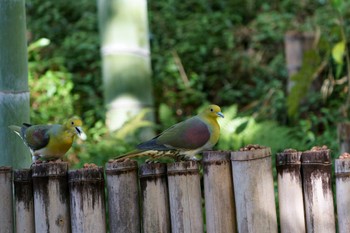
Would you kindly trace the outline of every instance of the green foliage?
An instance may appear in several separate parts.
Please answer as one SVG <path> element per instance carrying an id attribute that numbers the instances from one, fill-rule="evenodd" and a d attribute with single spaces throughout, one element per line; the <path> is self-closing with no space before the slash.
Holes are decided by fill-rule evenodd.
<path id="1" fill-rule="evenodd" d="M 171 2 L 155 1 L 150 3 L 150 24 L 152 35 L 152 60 L 154 75 L 156 100 L 160 103 L 165 103 L 173 108 L 183 108 L 199 106 L 204 100 L 230 106 L 234 100 L 241 107 L 250 105 L 252 101 L 264 98 L 267 89 L 275 89 L 276 81 L 283 84 L 283 77 L 286 73 L 282 53 L 276 54 L 276 49 L 284 49 L 280 41 L 283 37 L 283 33 L 288 27 L 291 15 L 278 13 L 275 9 L 269 10 L 253 17 L 251 10 L 249 14 L 245 11 L 249 7 L 245 4 L 239 6 L 238 1 L 231 2 L 225 1 L 217 4 L 200 1 L 195 4 L 191 1 L 185 3 L 173 1 Z M 180 73 L 181 66 L 185 69 L 186 76 Z M 254 8 L 258 8 L 260 3 L 253 1 Z M 271 99 L 280 98 L 273 94 Z M 194 10 L 188 13 L 189 6 Z M 248 18 L 254 18 L 250 22 Z M 181 65 L 177 61 L 181 60 Z"/>
<path id="2" fill-rule="evenodd" d="M 28 54 L 29 60 L 28 64 L 29 70 L 29 81 L 31 109 L 30 115 L 32 123 L 37 124 L 41 124 L 50 122 L 53 123 L 60 123 L 74 114 L 74 103 L 77 99 L 77 96 L 71 93 L 74 85 L 70 73 L 63 67 L 58 67 L 58 69 L 52 69 L 50 61 L 43 62 L 39 52 L 46 46 L 49 46 L 50 41 L 46 39 L 40 39 L 28 46 Z M 66 111 L 62 111 L 63 108 Z"/>
<path id="3" fill-rule="evenodd" d="M 148 121 L 144 120 L 144 116 L 149 111 L 143 111 L 138 114 L 132 118 L 127 122 L 118 130 L 112 133 L 108 133 L 106 128 L 103 122 L 99 121 L 90 129 L 89 128 L 86 141 L 74 147 L 74 150 L 69 159 L 74 163 L 76 167 L 81 167 L 85 162 L 92 163 L 102 166 L 110 159 L 116 158 L 124 154 L 134 150 L 138 140 L 139 141 L 141 129 L 148 126 L 152 125 L 152 123 Z"/>
<path id="4" fill-rule="evenodd" d="M 233 106 L 224 109 L 225 118 L 220 120 L 221 130 L 221 136 L 219 141 L 217 147 L 224 150 L 236 150 L 248 144 L 258 144 L 271 147 L 273 154 L 282 151 L 287 148 L 294 148 L 300 150 L 307 149 L 306 141 L 309 139 L 303 135 L 296 134 L 294 129 L 283 126 L 279 126 L 277 122 L 271 121 L 266 121 L 258 122 L 252 117 L 241 117 L 237 116 L 237 106 Z"/>
<path id="5" fill-rule="evenodd" d="M 343 81 L 343 77 L 347 75 L 348 67 L 345 66 L 348 54 L 347 49 L 347 43 L 346 39 L 349 34 L 349 27 L 346 26 L 348 19 L 344 17 L 350 14 L 349 8 L 350 2 L 340 1 L 332 1 L 332 5 L 328 4 L 321 8 L 317 9 L 313 15 L 308 18 L 308 23 L 316 33 L 316 37 L 318 41 L 315 48 L 305 53 L 302 67 L 299 72 L 294 75 L 293 79 L 295 84 L 288 99 L 288 115 L 296 117 L 296 114 L 303 116 L 306 110 L 310 111 L 313 105 L 317 104 L 320 107 L 317 109 L 326 108 L 332 109 L 338 117 L 338 112 L 342 111 L 343 117 L 345 116 L 349 106 L 349 95 L 347 82 Z M 322 91 L 322 98 L 317 97 L 320 90 Z M 302 102 L 304 108 L 298 108 Z M 317 102 L 311 102 L 317 98 Z"/>
<path id="6" fill-rule="evenodd" d="M 59 1 L 30 0 L 26 2 L 28 27 L 30 31 L 29 38 L 31 43 L 45 37 L 50 40 L 50 44 L 42 49 L 33 51 L 31 56 L 35 58 L 37 62 L 34 67 L 41 67 L 40 71 L 36 70 L 31 72 L 40 72 L 37 77 L 49 70 L 64 73 L 65 79 L 70 80 L 74 85 L 69 87 L 74 99 L 73 105 L 75 114 L 83 117 L 86 125 L 90 128 L 97 121 L 104 118 L 104 108 L 102 96 L 102 84 L 100 66 L 99 41 L 99 37 L 97 25 L 97 10 L 95 1 L 78 0 L 73 2 L 65 0 Z M 72 98 L 66 95 L 65 98 Z"/>
<path id="7" fill-rule="evenodd" d="M 276 1 L 218 1 L 190 0 L 186 1 L 149 1 L 149 19 L 154 90 L 158 125 L 154 126 L 160 132 L 175 123 L 195 114 L 197 110 L 208 103 L 215 103 L 222 106 L 226 117 L 220 120 L 222 134 L 216 149 L 236 149 L 248 143 L 270 145 L 275 153 L 289 147 L 303 150 L 315 145 L 326 144 L 337 152 L 335 124 L 341 119 L 339 109 L 348 97 L 347 83 L 344 77 L 347 71 L 344 57 L 347 53 L 347 41 L 344 48 L 337 43 L 346 41 L 342 35 L 342 28 L 345 36 L 350 34 L 350 10 L 348 1 L 334 0 L 330 3 L 323 1 L 294 1 L 290 0 Z M 132 150 L 139 141 L 137 130 L 150 123 L 142 120 L 141 115 L 127 123 L 123 129 L 112 135 L 108 134 L 105 125 L 105 111 L 103 103 L 96 2 L 87 0 L 61 1 L 27 0 L 27 7 L 31 103 L 32 108 L 31 117 L 33 123 L 50 122 L 62 122 L 69 115 L 78 115 L 83 118 L 88 137 L 86 142 L 77 141 L 68 159 L 79 167 L 85 162 L 94 162 L 102 166 L 108 159 Z M 287 72 L 285 63 L 283 39 L 286 31 L 291 29 L 305 32 L 316 31 L 319 39 L 315 49 L 306 53 L 301 71 L 294 76 L 295 86 L 287 102 L 286 88 Z M 288 119 L 287 112 L 295 116 L 292 122 Z M 345 22 L 340 21 L 339 14 Z"/>

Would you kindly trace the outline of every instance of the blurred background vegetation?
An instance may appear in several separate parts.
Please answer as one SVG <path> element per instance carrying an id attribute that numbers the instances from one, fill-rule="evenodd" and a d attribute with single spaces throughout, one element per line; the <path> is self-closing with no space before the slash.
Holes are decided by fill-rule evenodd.
<path id="1" fill-rule="evenodd" d="M 304 150 L 316 145 L 326 145 L 333 150 L 333 157 L 339 154 L 336 123 L 347 120 L 349 88 L 347 80 L 347 39 L 350 34 L 350 5 L 347 1 L 305 0 L 301 1 L 285 0 L 276 1 L 236 0 L 223 0 L 215 1 L 193 0 L 181 1 L 148 1 L 152 66 L 156 117 L 155 129 L 159 131 L 197 112 L 201 108 L 209 103 L 221 105 L 225 116 L 220 122 L 222 133 L 217 149 L 236 149 L 250 143 L 270 146 L 274 154 L 287 148 Z M 26 4 L 27 14 L 28 42 L 31 103 L 31 123 L 62 122 L 71 115 L 78 115 L 83 118 L 89 139 L 84 142 L 78 141 L 73 149 L 68 152 L 68 159 L 75 167 L 90 161 L 102 166 L 109 159 L 133 149 L 139 141 L 138 133 L 141 128 L 152 124 L 142 119 L 145 112 L 133 118 L 122 129 L 109 134 L 105 126 L 105 108 L 103 102 L 100 45 L 96 2 L 88 0 L 62 1 L 28 0 Z M 285 32 L 292 31 L 314 33 L 316 38 L 312 50 L 306 54 L 300 72 L 293 77 L 295 85 L 291 92 L 287 92 L 288 75 L 284 47 Z"/>

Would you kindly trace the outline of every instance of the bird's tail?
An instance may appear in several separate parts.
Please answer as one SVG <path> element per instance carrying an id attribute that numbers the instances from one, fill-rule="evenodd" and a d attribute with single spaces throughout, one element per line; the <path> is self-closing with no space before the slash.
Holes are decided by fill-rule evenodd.
<path id="1" fill-rule="evenodd" d="M 137 158 L 147 155 L 146 151 L 145 151 L 136 150 L 129 152 L 125 154 L 120 155 L 114 158 L 114 160 L 118 160 L 122 161 L 123 160 L 127 160 L 135 158 Z"/>
<path id="2" fill-rule="evenodd" d="M 21 133 L 21 127 L 14 125 L 9 125 L 11 126 L 7 126 L 12 130 L 18 135 L 22 138 Z"/>

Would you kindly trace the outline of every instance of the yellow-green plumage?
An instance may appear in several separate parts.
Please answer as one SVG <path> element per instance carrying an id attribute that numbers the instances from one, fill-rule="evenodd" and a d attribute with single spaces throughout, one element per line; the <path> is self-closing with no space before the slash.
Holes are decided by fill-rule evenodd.
<path id="1" fill-rule="evenodd" d="M 13 125 L 9 127 L 21 137 L 24 142 L 29 148 L 32 154 L 33 158 L 33 162 L 39 158 L 46 160 L 53 159 L 57 159 L 62 157 L 71 148 L 75 135 L 79 136 L 84 140 L 86 136 L 81 128 L 82 122 L 79 118 L 73 117 L 68 120 L 65 124 L 61 125 L 57 124 L 49 125 L 33 125 L 25 124 L 21 127 Z"/>
<path id="2" fill-rule="evenodd" d="M 138 145 L 136 151 L 129 153 L 118 158 L 127 159 L 142 156 L 149 156 L 153 159 L 165 156 L 173 157 L 178 160 L 183 159 L 196 159 L 196 155 L 202 151 L 211 149 L 218 141 L 220 133 L 220 127 L 217 121 L 217 117 L 223 117 L 220 107 L 216 105 L 209 105 L 204 111 L 197 115 L 184 121 L 174 125 L 163 132 L 154 138 Z"/>

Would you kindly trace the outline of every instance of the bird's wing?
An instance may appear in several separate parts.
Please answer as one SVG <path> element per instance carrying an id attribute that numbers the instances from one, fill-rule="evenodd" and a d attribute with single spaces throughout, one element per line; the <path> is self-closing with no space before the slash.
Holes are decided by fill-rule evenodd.
<path id="1" fill-rule="evenodd" d="M 210 132 L 207 124 L 202 121 L 201 119 L 196 116 L 189 119 L 185 121 L 179 123 L 169 128 L 159 135 L 149 141 L 142 143 L 137 146 L 138 149 L 149 150 L 158 150 L 181 149 L 185 149 L 190 150 L 199 148 L 207 143 L 210 137 Z"/>
<path id="2" fill-rule="evenodd" d="M 51 126 L 45 125 L 33 125 L 35 126 L 31 126 L 25 129 L 23 133 L 24 139 L 26 143 L 30 148 L 34 150 L 38 150 L 42 148 L 46 147 L 49 142 L 50 137 L 49 134 L 49 130 Z"/>

